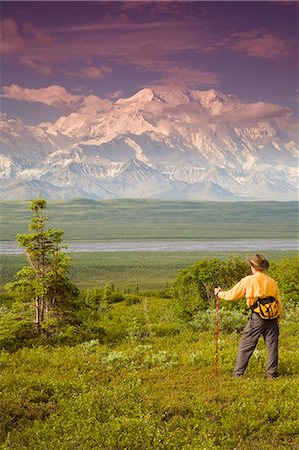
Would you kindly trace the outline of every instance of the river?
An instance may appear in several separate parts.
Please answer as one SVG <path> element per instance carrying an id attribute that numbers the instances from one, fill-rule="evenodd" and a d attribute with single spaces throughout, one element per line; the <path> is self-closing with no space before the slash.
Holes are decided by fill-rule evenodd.
<path id="1" fill-rule="evenodd" d="M 131 241 L 109 242 L 74 242 L 66 243 L 69 249 L 76 253 L 81 252 L 152 252 L 175 251 L 190 252 L 194 251 L 217 252 L 259 251 L 294 251 L 299 250 L 298 241 L 293 239 L 289 239 L 283 240 L 279 239 L 275 240 L 245 240 L 230 240 L 196 241 Z M 15 255 L 23 253 L 23 249 L 18 247 L 16 243 L 10 242 L 2 242 L 0 245 L 0 254 L 5 255 Z"/>

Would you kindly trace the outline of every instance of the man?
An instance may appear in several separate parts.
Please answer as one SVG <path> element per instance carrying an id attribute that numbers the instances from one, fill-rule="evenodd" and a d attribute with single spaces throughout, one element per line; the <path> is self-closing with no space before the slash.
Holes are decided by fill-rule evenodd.
<path id="1" fill-rule="evenodd" d="M 252 274 L 242 279 L 230 290 L 224 291 L 219 287 L 215 288 L 215 293 L 219 299 L 230 300 L 236 300 L 245 296 L 248 307 L 252 308 L 252 313 L 248 320 L 243 332 L 234 369 L 233 374 L 238 377 L 242 376 L 248 364 L 250 358 L 257 344 L 259 337 L 263 335 L 268 354 L 267 374 L 268 378 L 277 378 L 278 356 L 278 345 L 279 329 L 278 320 L 282 315 L 282 303 L 276 281 L 268 276 L 264 273 L 269 267 L 269 263 L 265 257 L 260 254 L 256 254 L 250 261 Z M 275 305 L 276 310 L 273 316 L 276 318 L 262 318 L 258 312 L 257 303 L 261 299 L 265 299 L 264 302 L 268 301 L 273 302 L 270 306 Z"/>

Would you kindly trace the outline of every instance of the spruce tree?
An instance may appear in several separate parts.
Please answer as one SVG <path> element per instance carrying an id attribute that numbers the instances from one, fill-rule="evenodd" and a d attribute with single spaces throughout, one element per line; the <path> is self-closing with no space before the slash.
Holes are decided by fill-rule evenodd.
<path id="1" fill-rule="evenodd" d="M 19 294 L 22 300 L 27 302 L 34 303 L 35 316 L 34 319 L 35 329 L 38 334 L 41 331 L 42 325 L 47 324 L 53 319 L 57 319 L 56 322 L 71 322 L 74 318 L 74 301 L 78 296 L 79 292 L 76 287 L 72 284 L 68 278 L 68 267 L 70 262 L 70 258 L 65 252 L 66 246 L 62 246 L 63 231 L 55 228 L 46 229 L 45 225 L 48 218 L 44 216 L 44 211 L 47 205 L 47 201 L 40 197 L 30 202 L 29 208 L 32 212 L 33 216 L 29 225 L 29 233 L 16 235 L 19 246 L 25 247 L 25 253 L 29 264 L 20 270 L 16 275 L 16 281 L 6 285 L 6 289 L 14 291 Z"/>

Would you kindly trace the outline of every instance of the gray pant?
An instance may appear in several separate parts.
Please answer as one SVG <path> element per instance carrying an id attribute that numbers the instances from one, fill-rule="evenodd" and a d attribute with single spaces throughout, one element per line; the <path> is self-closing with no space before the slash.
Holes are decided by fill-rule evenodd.
<path id="1" fill-rule="evenodd" d="M 244 329 L 240 343 L 234 371 L 234 376 L 242 375 L 246 368 L 252 354 L 256 347 L 259 338 L 262 334 L 264 339 L 268 353 L 267 374 L 270 375 L 275 375 L 278 365 L 278 346 L 279 328 L 277 319 L 268 320 L 262 319 L 258 314 L 254 313 L 249 317 L 247 324 Z"/>

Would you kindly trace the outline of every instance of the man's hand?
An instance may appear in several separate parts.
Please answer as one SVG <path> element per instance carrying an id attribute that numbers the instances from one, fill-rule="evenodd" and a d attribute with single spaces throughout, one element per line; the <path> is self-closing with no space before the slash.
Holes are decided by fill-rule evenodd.
<path id="1" fill-rule="evenodd" d="M 215 289 L 214 287 L 214 293 L 217 297 L 218 293 L 222 290 L 220 287 L 216 287 Z"/>

